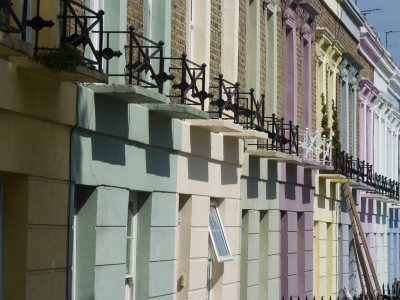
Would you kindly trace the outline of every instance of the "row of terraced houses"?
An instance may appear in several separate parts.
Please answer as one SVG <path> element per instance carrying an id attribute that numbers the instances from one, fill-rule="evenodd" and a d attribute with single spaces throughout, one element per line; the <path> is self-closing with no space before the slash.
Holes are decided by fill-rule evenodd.
<path id="1" fill-rule="evenodd" d="M 400 275 L 400 199 L 399 194 L 400 72 L 372 25 L 368 24 L 352 0 L 0 0 L 0 281 L 1 299 L 103 299 L 107 300 L 176 299 L 312 299 L 341 298 L 368 293 L 369 281 L 375 296 L 383 292 L 382 285 L 393 294 Z"/>

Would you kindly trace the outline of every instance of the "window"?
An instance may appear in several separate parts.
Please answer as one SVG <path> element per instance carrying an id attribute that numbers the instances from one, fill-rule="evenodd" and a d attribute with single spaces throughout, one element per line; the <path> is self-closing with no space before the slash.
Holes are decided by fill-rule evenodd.
<path id="1" fill-rule="evenodd" d="M 209 226 L 209 231 L 213 247 L 213 251 L 214 259 L 218 262 L 225 262 L 233 260 L 224 229 L 218 209 L 217 204 L 212 201 L 210 205 Z"/>
<path id="2" fill-rule="evenodd" d="M 133 300 L 135 295 L 135 291 L 134 286 L 135 277 L 136 247 L 136 207 L 135 194 L 131 193 L 128 206 L 127 229 L 127 235 L 126 258 L 126 270 L 125 283 L 126 295 L 125 300 Z"/>

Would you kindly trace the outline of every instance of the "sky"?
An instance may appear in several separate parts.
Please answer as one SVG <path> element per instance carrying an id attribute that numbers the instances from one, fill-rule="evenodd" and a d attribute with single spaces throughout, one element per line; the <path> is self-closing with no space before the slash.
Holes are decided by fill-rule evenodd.
<path id="1" fill-rule="evenodd" d="M 400 20 L 400 16 L 398 8 L 400 3 L 400 0 L 351 0 L 357 5 L 361 12 L 366 11 L 364 10 L 380 9 L 379 11 L 373 11 L 365 15 L 369 25 L 375 28 L 379 35 L 381 40 L 382 45 L 385 47 L 386 43 L 386 36 L 385 32 L 392 31 L 399 31 L 399 32 L 388 33 L 388 45 L 387 49 L 390 53 L 392 58 L 397 65 L 400 66 Z"/>

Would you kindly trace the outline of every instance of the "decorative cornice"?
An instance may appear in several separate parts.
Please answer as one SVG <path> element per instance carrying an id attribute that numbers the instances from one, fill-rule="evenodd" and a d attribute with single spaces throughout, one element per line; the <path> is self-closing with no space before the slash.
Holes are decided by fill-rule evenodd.
<path id="1" fill-rule="evenodd" d="M 360 42 L 358 46 L 358 49 L 362 56 L 374 67 L 375 67 L 375 63 L 379 60 L 383 53 L 383 48 L 377 40 L 377 36 L 366 23 L 360 28 Z"/>
<path id="2" fill-rule="evenodd" d="M 366 103 L 366 105 L 371 106 L 375 104 L 379 94 L 379 91 L 374 85 L 368 78 L 362 78 L 359 82 L 360 91 L 359 92 L 359 100 Z"/>
<path id="3" fill-rule="evenodd" d="M 309 41 L 314 41 L 313 34 L 317 26 L 315 18 L 320 12 L 310 3 L 297 0 L 282 0 L 281 3 L 282 18 L 284 25 L 288 25 L 289 27 L 299 29 L 301 33 L 302 37 Z"/>
<path id="4" fill-rule="evenodd" d="M 302 13 L 299 19 L 298 19 L 300 24 L 299 25 L 300 31 L 303 37 L 304 38 L 309 41 L 314 41 L 313 34 L 315 31 L 317 27 L 317 22 L 316 24 L 315 17 L 320 14 L 319 13 L 315 6 L 308 2 L 300 2 L 299 5 L 302 9 Z"/>
<path id="5" fill-rule="evenodd" d="M 281 5 L 282 18 L 284 25 L 288 25 L 289 27 L 294 28 L 296 27 L 296 20 L 297 14 L 296 16 L 295 11 L 298 6 L 300 2 L 300 0 L 281 0 L 281 2 L 280 7 Z"/>
<path id="6" fill-rule="evenodd" d="M 336 40 L 331 32 L 326 28 L 318 27 L 315 32 L 316 42 L 316 49 L 317 59 L 324 60 L 325 58 L 330 61 L 337 67 L 340 63 L 343 50 L 343 48 L 340 43 Z"/>
<path id="7" fill-rule="evenodd" d="M 269 13 L 274 14 L 281 10 L 280 9 L 277 5 L 277 1 L 275 0 L 264 0 L 264 2 L 266 5 L 264 9 L 266 9 Z"/>
<path id="8" fill-rule="evenodd" d="M 348 53 L 344 53 L 342 56 L 342 60 L 339 65 L 339 70 L 341 78 L 342 77 L 347 77 L 348 75 L 348 83 L 352 85 L 358 85 L 358 83 L 361 79 L 361 76 L 360 71 L 363 67 Z"/>

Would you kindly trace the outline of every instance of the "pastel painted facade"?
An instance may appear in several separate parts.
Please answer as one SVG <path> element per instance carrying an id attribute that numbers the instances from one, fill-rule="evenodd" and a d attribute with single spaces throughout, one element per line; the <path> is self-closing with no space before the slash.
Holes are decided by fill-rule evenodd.
<path id="1" fill-rule="evenodd" d="M 137 299 L 243 299 L 338 298 L 345 287 L 351 295 L 362 293 L 362 280 L 358 268 L 354 236 L 342 185 L 349 184 L 375 270 L 380 284 L 391 285 L 400 275 L 399 141 L 400 131 L 400 71 L 354 3 L 349 0 L 195 0 L 177 1 L 134 0 L 114 1 L 90 0 L 78 3 L 54 0 L 42 0 L 38 13 L 47 21 L 43 29 L 36 31 L 24 23 L 22 30 L 4 5 L 0 9 L 0 125 L 2 143 L 0 159 L 0 226 L 1 246 L 0 299 Z M 83 50 L 85 66 L 79 65 L 76 72 L 52 72 L 32 59 L 33 52 L 40 53 L 41 47 L 56 48 L 70 43 Z M 337 107 L 341 149 L 334 142 L 333 106 Z M 5 19 L 18 32 L 11 34 L 2 28 Z M 28 16 L 37 14 L 34 1 L 27 6 Z M 22 2 L 12 1 L 14 11 L 23 12 Z"/>

